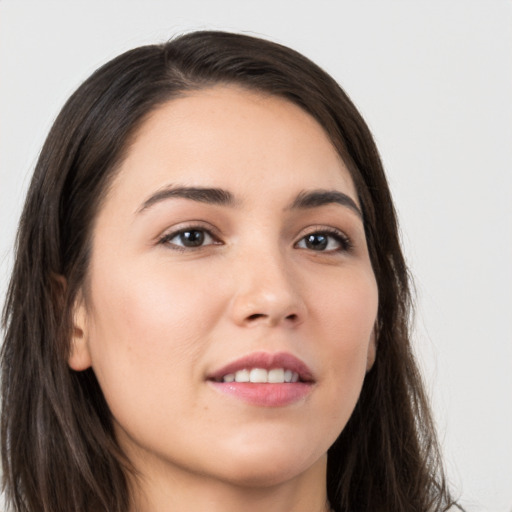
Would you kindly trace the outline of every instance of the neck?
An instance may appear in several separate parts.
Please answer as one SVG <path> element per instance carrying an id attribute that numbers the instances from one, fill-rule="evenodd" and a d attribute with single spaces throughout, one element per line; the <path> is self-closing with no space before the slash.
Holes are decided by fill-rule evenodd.
<path id="1" fill-rule="evenodd" d="M 269 485 L 243 485 L 188 473 L 174 468 L 170 471 L 156 471 L 153 464 L 151 472 L 140 472 L 137 480 L 132 479 L 131 484 L 133 500 L 130 512 L 195 512 L 199 510 L 207 510 L 211 512 L 271 512 L 330 512 L 326 491 L 326 456 L 324 456 L 306 471 L 287 480 Z"/>

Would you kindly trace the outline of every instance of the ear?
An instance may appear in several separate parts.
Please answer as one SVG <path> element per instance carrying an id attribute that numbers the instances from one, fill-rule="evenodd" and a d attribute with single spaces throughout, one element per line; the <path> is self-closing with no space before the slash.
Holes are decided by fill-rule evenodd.
<path id="1" fill-rule="evenodd" d="M 70 368 L 76 371 L 82 371 L 87 369 L 91 366 L 92 362 L 89 349 L 87 323 L 87 311 L 81 294 L 79 294 L 73 308 L 72 315 L 73 322 L 72 329 L 72 334 L 70 346 L 70 354 L 68 360 Z"/>
<path id="2" fill-rule="evenodd" d="M 375 326 L 372 331 L 368 348 L 367 355 L 366 372 L 368 373 L 372 368 L 376 358 L 377 346 L 377 326 Z"/>

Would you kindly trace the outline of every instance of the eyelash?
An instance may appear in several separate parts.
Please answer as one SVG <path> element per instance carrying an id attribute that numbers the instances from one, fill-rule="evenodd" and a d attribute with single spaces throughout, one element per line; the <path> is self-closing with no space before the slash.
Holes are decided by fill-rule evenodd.
<path id="1" fill-rule="evenodd" d="M 327 253 L 327 254 L 349 252 L 353 249 L 353 245 L 350 239 L 343 233 L 335 229 L 318 228 L 302 236 L 294 245 L 294 247 L 314 252 Z M 202 243 L 207 236 L 213 241 L 205 245 L 222 245 L 222 242 L 208 229 L 202 226 L 189 226 L 164 235 L 158 240 L 158 244 L 169 246 L 172 250 L 181 251 L 181 252 L 199 249 L 206 246 Z M 305 242 L 307 238 L 313 236 L 334 239 L 339 247 L 325 251 L 325 250 L 316 251 L 307 247 L 297 247 L 301 242 Z M 187 233 L 194 233 L 192 232 L 201 233 L 203 238 L 198 246 L 187 246 L 183 244 L 183 240 L 181 238 L 182 246 L 170 241 Z M 327 240 L 327 245 L 329 244 L 329 240 Z"/>
<path id="2" fill-rule="evenodd" d="M 207 237 L 211 238 L 212 242 L 206 245 L 220 245 L 222 244 L 216 236 L 212 234 L 210 230 L 202 226 L 194 226 L 192 225 L 164 235 L 158 240 L 158 243 L 164 245 L 168 245 L 172 250 L 181 251 L 193 250 L 202 248 L 204 245 L 193 246 L 179 245 L 170 242 L 175 238 L 185 234 L 195 232 L 203 234 L 203 237 Z"/>
<path id="3" fill-rule="evenodd" d="M 315 252 L 320 252 L 329 254 L 334 253 L 338 253 L 349 252 L 353 249 L 353 245 L 349 237 L 339 230 L 326 228 L 320 228 L 313 230 L 301 237 L 301 239 L 294 245 L 297 246 L 301 242 L 312 236 L 322 236 L 334 239 L 339 246 L 338 248 L 325 251 L 314 251 L 312 248 L 311 250 Z M 304 249 L 308 249 L 306 246 Z"/>

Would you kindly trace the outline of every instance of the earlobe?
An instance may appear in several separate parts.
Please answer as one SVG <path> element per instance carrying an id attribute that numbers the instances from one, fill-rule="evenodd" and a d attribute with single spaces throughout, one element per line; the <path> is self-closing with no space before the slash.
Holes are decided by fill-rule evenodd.
<path id="1" fill-rule="evenodd" d="M 368 373 L 372 368 L 376 358 L 377 346 L 377 329 L 376 325 L 372 331 L 369 344 L 367 355 L 366 372 Z"/>
<path id="2" fill-rule="evenodd" d="M 73 321 L 70 348 L 70 354 L 68 360 L 69 367 L 76 371 L 82 371 L 88 369 L 92 363 L 88 343 L 87 320 L 86 309 L 82 299 L 80 296 L 77 300 L 73 309 Z"/>

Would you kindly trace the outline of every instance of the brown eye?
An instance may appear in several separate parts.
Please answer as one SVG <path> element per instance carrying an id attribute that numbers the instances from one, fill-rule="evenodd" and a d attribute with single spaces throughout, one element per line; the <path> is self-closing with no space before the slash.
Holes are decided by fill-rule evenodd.
<path id="1" fill-rule="evenodd" d="M 346 251 L 351 248 L 351 244 L 348 238 L 340 232 L 323 232 L 317 232 L 311 233 L 302 238 L 295 246 L 299 248 L 320 252 L 335 252 Z"/>
<path id="2" fill-rule="evenodd" d="M 192 230 L 188 231 L 185 231 L 177 235 L 181 243 L 179 244 L 187 247 L 197 247 L 203 245 L 205 239 L 205 235 L 204 231 L 196 230 Z"/>
<path id="3" fill-rule="evenodd" d="M 161 244 L 168 245 L 172 248 L 181 249 L 191 248 L 191 249 L 214 244 L 217 242 L 211 234 L 206 229 L 192 228 L 182 229 L 182 230 L 165 235 L 160 241 Z"/>
<path id="4" fill-rule="evenodd" d="M 305 237 L 304 241 L 306 248 L 313 250 L 324 251 L 328 246 L 329 240 L 327 236 L 323 234 L 312 234 Z"/>

